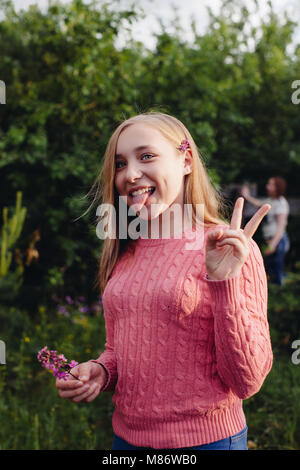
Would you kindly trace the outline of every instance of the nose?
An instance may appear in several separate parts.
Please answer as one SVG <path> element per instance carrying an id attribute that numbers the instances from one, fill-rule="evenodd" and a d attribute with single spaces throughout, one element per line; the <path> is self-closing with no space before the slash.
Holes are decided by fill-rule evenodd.
<path id="1" fill-rule="evenodd" d="M 130 164 L 128 163 L 126 171 L 126 180 L 130 182 L 136 179 L 141 177 L 142 173 L 138 166 L 133 163 L 134 164 Z"/>

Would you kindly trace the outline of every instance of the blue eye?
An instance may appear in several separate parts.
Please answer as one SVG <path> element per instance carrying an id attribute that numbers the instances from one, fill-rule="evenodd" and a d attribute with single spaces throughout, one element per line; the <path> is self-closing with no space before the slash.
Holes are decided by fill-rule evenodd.
<path id="1" fill-rule="evenodd" d="M 142 157 L 145 157 L 143 156 L 148 155 L 149 156 L 150 155 L 152 157 L 154 155 L 150 154 L 143 154 Z"/>
<path id="2" fill-rule="evenodd" d="M 146 153 L 142 155 L 141 158 L 143 159 L 144 156 L 148 156 L 153 157 L 153 155 L 152 154 L 148 154 Z M 121 163 L 125 163 L 123 162 L 116 162 L 116 169 L 119 169 L 118 165 Z"/>

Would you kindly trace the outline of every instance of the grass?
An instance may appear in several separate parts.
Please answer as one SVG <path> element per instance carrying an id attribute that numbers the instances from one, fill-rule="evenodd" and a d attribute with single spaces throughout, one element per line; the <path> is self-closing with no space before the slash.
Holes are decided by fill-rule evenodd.
<path id="1" fill-rule="evenodd" d="M 59 308 L 40 306 L 38 313 L 34 317 L 27 312 L 12 306 L 0 305 L 1 339 L 6 343 L 6 364 L 0 367 L 0 449 L 11 450 L 64 450 L 111 449 L 113 432 L 111 424 L 113 411 L 112 394 L 106 392 L 100 395 L 91 403 L 74 403 L 61 399 L 58 395 L 53 375 L 43 368 L 37 360 L 37 353 L 44 345 L 66 355 L 67 359 L 82 362 L 99 356 L 105 341 L 105 327 L 101 304 L 87 313 L 83 300 L 74 300 L 72 304 L 60 302 Z M 299 275 L 291 279 L 283 287 L 269 286 L 269 319 L 274 357 L 273 367 L 259 392 L 244 402 L 244 409 L 248 426 L 248 440 L 249 450 L 265 450 L 300 449 L 300 365 L 294 364 L 291 359 L 294 351 L 291 347 L 293 341 L 300 338 L 300 300 L 298 294 Z"/>

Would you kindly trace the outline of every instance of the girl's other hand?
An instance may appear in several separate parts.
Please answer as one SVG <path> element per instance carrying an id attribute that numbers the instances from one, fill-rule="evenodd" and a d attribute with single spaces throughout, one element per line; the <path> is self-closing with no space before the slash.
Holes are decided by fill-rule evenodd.
<path id="1" fill-rule="evenodd" d="M 244 200 L 241 196 L 237 200 L 234 207 L 229 229 L 225 229 L 221 228 L 213 230 L 208 233 L 206 244 L 206 269 L 209 280 L 223 280 L 229 278 L 235 277 L 239 275 L 249 253 L 249 243 L 261 222 L 263 218 L 272 207 L 268 204 L 264 204 L 253 216 L 246 225 L 244 229 L 240 229 L 241 225 Z"/>
<path id="2" fill-rule="evenodd" d="M 71 369 L 73 375 L 80 380 L 77 380 L 71 376 L 67 376 L 67 380 L 56 379 L 56 386 L 58 389 L 58 393 L 61 398 L 65 398 L 70 400 L 73 402 L 78 402 L 82 401 L 86 402 L 90 402 L 96 398 L 99 394 L 101 389 L 106 381 L 106 373 L 102 366 L 93 362 L 88 361 L 80 364 Z"/>

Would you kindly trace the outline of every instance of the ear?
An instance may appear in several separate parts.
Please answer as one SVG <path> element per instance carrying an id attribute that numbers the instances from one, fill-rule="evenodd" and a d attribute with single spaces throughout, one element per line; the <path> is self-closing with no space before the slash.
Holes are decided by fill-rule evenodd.
<path id="1" fill-rule="evenodd" d="M 184 167 L 186 171 L 186 174 L 188 174 L 192 172 L 192 168 L 193 158 L 190 150 L 186 150 L 185 153 Z"/>

